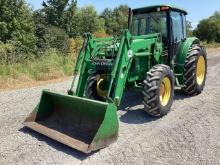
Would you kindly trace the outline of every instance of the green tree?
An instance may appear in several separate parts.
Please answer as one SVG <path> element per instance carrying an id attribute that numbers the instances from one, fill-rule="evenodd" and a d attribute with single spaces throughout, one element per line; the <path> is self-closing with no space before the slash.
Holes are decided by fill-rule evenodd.
<path id="1" fill-rule="evenodd" d="M 186 21 L 186 30 L 187 36 L 193 36 L 193 30 L 192 23 L 190 21 Z"/>
<path id="2" fill-rule="evenodd" d="M 44 12 L 45 13 L 46 19 L 47 24 L 54 26 L 56 26 L 60 28 L 64 28 L 67 32 L 71 31 L 72 26 L 74 21 L 74 17 L 76 12 L 77 1 L 75 0 L 47 0 L 47 1 L 42 3 L 43 7 L 42 12 Z"/>
<path id="3" fill-rule="evenodd" d="M 128 14 L 128 6 L 126 5 L 120 5 L 120 6 L 115 8 L 112 10 L 108 8 L 104 9 L 105 10 L 101 13 L 101 17 L 105 20 L 105 28 L 107 33 L 112 35 L 115 34 L 120 34 L 122 29 L 123 29 L 127 28 Z"/>
<path id="4" fill-rule="evenodd" d="M 43 11 L 45 12 L 48 24 L 56 26 L 59 26 L 63 24 L 65 17 L 65 10 L 68 4 L 68 1 L 70 0 L 47 0 L 47 2 L 43 2 L 43 8 L 44 6 Z"/>
<path id="5" fill-rule="evenodd" d="M 14 45 L 21 45 L 27 49 L 31 50 L 35 49 L 36 40 L 34 22 L 32 16 L 32 12 L 30 8 L 27 5 L 24 0 L 1 0 L 0 3 L 0 40 L 5 43 L 13 41 L 13 43 L 17 43 Z"/>
<path id="6" fill-rule="evenodd" d="M 128 11 L 129 9 L 127 5 L 120 5 L 119 7 L 115 8 L 113 12 L 114 12 L 117 24 L 117 29 L 120 30 L 127 28 L 128 25 L 127 21 L 128 23 Z"/>
<path id="7" fill-rule="evenodd" d="M 65 13 L 64 26 L 64 28 L 70 37 L 75 37 L 79 35 L 79 24 L 78 26 L 79 19 L 76 15 L 77 9 L 77 1 L 72 0 L 67 9 Z"/>
<path id="8" fill-rule="evenodd" d="M 201 21 L 200 20 L 199 26 L 198 24 L 197 28 L 194 32 L 194 34 L 202 40 L 205 41 L 205 40 L 209 43 L 215 41 L 217 33 L 217 26 L 216 26 L 214 21 L 211 19 L 205 19 Z"/>
<path id="9" fill-rule="evenodd" d="M 116 23 L 113 13 L 113 11 L 111 9 L 108 8 L 104 9 L 104 10 L 101 15 L 101 18 L 103 18 L 105 22 L 105 29 L 108 34 L 113 34 L 114 32 L 115 27 L 117 26 Z"/>
<path id="10" fill-rule="evenodd" d="M 99 30 L 104 29 L 104 20 L 99 18 L 99 17 L 94 7 L 92 6 L 88 6 L 81 8 L 77 10 L 77 12 L 75 21 L 77 21 L 78 26 L 77 30 L 79 31 L 79 35 L 82 35 L 87 32 L 94 33 Z"/>
<path id="11" fill-rule="evenodd" d="M 36 10 L 33 15 L 34 20 L 35 24 L 37 40 L 37 47 L 41 50 L 45 50 L 49 48 L 49 43 L 47 41 L 47 37 L 46 37 L 48 29 L 46 18 L 46 17 L 45 13 L 41 10 Z"/>
<path id="12" fill-rule="evenodd" d="M 62 29 L 58 27 L 52 25 L 48 25 L 46 20 L 46 16 L 44 12 L 41 11 L 43 10 L 39 10 L 34 12 L 34 18 L 36 29 L 36 34 L 38 38 L 37 45 L 40 51 L 44 51 L 50 48 L 55 48 L 63 52 L 65 52 L 68 50 L 67 46 L 68 36 L 64 29 Z"/>
<path id="13" fill-rule="evenodd" d="M 195 29 L 193 33 L 199 38 L 203 41 L 207 41 L 208 43 L 213 42 L 220 42 L 220 12 L 215 12 L 212 16 L 206 19 L 201 20 L 198 25 L 196 29 Z"/>

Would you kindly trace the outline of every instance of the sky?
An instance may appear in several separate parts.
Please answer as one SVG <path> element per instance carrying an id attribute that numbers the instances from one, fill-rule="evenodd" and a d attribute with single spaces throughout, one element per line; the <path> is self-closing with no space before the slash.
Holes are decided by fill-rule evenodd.
<path id="1" fill-rule="evenodd" d="M 218 0 L 78 0 L 78 6 L 81 7 L 89 5 L 93 5 L 99 13 L 105 8 L 107 7 L 109 8 L 113 8 L 121 4 L 127 4 L 129 7 L 134 8 L 142 7 L 151 5 L 160 4 L 167 4 L 176 6 L 186 10 L 188 13 L 187 20 L 191 21 L 194 28 L 198 23 L 201 20 L 210 16 L 216 11 L 220 11 L 220 1 Z M 27 0 L 29 4 L 34 8 L 32 9 L 37 9 L 41 8 L 41 3 L 42 5 L 43 0 Z"/>

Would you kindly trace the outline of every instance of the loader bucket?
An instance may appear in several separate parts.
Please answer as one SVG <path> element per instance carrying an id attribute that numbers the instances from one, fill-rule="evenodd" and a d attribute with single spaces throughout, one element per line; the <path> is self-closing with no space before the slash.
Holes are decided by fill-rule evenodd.
<path id="1" fill-rule="evenodd" d="M 89 153 L 96 150 L 103 148 L 114 142 L 117 138 L 118 134 L 118 126 L 117 109 L 114 104 L 101 102 L 74 96 L 60 94 L 47 91 L 44 90 L 42 94 L 40 102 L 34 110 L 25 121 L 24 125 L 38 132 L 64 144 L 70 147 L 78 150 L 85 153 Z"/>

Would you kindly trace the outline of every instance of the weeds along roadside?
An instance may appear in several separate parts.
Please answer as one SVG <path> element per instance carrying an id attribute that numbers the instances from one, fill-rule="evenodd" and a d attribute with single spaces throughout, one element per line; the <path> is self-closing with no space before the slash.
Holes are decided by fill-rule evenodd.
<path id="1" fill-rule="evenodd" d="M 38 53 L 38 55 L 32 54 L 31 53 L 23 54 L 25 52 L 18 52 L 10 45 L 0 44 L 0 89 L 15 88 L 18 84 L 25 83 L 29 82 L 30 83 L 38 81 L 45 81 L 64 77 L 69 76 L 72 74 L 74 64 L 82 43 L 82 38 L 77 38 L 75 39 L 69 39 L 67 45 L 68 43 L 68 51 L 61 51 L 54 48 L 50 48 L 42 52 Z"/>

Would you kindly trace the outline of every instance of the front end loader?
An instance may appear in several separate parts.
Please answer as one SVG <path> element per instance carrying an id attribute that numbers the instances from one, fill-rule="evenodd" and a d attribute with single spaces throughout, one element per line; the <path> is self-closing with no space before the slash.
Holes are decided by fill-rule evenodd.
<path id="1" fill-rule="evenodd" d="M 169 112 L 173 102 L 174 92 L 174 88 L 179 88 L 189 95 L 197 95 L 201 93 L 205 84 L 207 68 L 206 52 L 204 48 L 200 45 L 200 41 L 196 37 L 186 38 L 186 11 L 181 9 L 165 5 L 159 5 L 129 10 L 128 29 L 123 30 L 121 36 L 105 38 L 94 38 L 90 33 L 86 34 L 84 42 L 75 66 L 73 82 L 69 91 L 65 94 L 61 94 L 45 90 L 43 92 L 39 103 L 34 110 L 24 122 L 26 126 L 34 130 L 66 145 L 83 152 L 88 153 L 105 147 L 117 140 L 119 125 L 117 114 L 117 110 L 120 104 L 125 87 L 142 88 L 144 109 L 146 113 L 154 117 L 161 117 L 165 115 Z"/>

